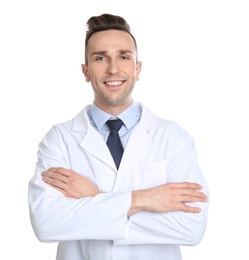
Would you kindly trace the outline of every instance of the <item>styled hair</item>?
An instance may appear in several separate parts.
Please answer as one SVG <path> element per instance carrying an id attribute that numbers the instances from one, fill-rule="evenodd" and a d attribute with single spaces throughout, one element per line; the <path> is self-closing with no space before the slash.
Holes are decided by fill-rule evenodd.
<path id="1" fill-rule="evenodd" d="M 94 33 L 102 31 L 114 29 L 114 30 L 118 30 L 126 32 L 132 36 L 135 45 L 136 53 L 137 51 L 137 46 L 136 41 L 134 37 L 131 33 L 130 27 L 126 20 L 120 16 L 109 14 L 103 14 L 99 16 L 93 16 L 87 21 L 86 25 L 88 29 L 86 32 L 85 45 L 85 61 L 86 65 L 88 61 L 87 58 L 87 49 L 89 40 Z"/>

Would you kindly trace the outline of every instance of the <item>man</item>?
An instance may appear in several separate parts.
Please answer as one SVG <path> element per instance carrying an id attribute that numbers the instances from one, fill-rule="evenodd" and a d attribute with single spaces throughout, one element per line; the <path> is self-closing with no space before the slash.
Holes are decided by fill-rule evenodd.
<path id="1" fill-rule="evenodd" d="M 193 140 L 178 124 L 158 117 L 142 104 L 133 100 L 132 92 L 139 77 L 142 66 L 137 57 L 137 44 L 128 24 L 122 17 L 107 14 L 89 18 L 85 44 L 85 64 L 81 67 L 86 80 L 91 83 L 94 95 L 94 102 L 83 109 L 73 120 L 53 126 L 40 143 L 38 153 L 36 172 L 29 184 L 29 201 L 31 222 L 35 233 L 41 242 L 58 242 L 57 260 L 152 260 L 181 260 L 180 245 L 197 245 L 201 240 L 206 229 L 208 206 L 208 187 L 198 163 Z M 121 161 L 115 163 L 108 146 L 110 129 L 106 121 L 122 119 L 122 126 L 118 132 L 121 139 L 123 152 Z"/>

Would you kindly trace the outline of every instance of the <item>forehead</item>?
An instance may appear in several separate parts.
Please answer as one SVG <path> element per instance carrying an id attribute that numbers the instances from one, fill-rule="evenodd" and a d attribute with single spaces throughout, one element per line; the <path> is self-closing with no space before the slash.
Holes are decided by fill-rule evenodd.
<path id="1" fill-rule="evenodd" d="M 107 31 L 102 31 L 94 33 L 89 40 L 88 45 L 88 51 L 92 52 L 97 51 L 108 51 L 109 49 L 113 49 L 117 50 L 124 49 L 129 50 L 133 52 L 135 52 L 135 45 L 133 39 L 129 33 L 119 30 L 105 30 Z"/>

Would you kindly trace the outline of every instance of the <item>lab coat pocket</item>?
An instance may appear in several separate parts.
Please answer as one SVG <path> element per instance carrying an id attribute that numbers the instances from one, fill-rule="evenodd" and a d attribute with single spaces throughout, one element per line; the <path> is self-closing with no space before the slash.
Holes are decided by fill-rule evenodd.
<path id="1" fill-rule="evenodd" d="M 138 166 L 135 176 L 135 189 L 142 189 L 154 187 L 162 184 L 166 183 L 166 162 L 164 159 L 163 161 L 149 162 L 143 164 Z"/>

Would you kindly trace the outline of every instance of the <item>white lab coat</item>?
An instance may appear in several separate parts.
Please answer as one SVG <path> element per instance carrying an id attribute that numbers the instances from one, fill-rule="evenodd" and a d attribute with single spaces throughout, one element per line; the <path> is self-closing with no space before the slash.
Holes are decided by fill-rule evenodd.
<path id="1" fill-rule="evenodd" d="M 127 143 L 118 172 L 105 142 L 101 136 L 90 123 L 87 114 L 88 106 L 83 109 L 73 120 L 53 126 L 40 143 L 38 153 L 38 161 L 35 174 L 29 183 L 29 201 L 31 222 L 35 233 L 38 239 L 43 242 L 59 242 L 57 256 L 57 260 L 181 260 L 179 245 L 195 245 L 200 242 L 204 234 L 207 221 L 208 203 L 194 203 L 201 208 L 203 212 L 196 214 L 180 212 L 161 213 L 140 212 L 127 219 L 127 215 L 131 202 L 131 190 L 143 189 L 170 182 L 178 182 L 187 181 L 200 183 L 203 187 L 203 191 L 208 195 L 208 188 L 201 170 L 198 165 L 193 139 L 176 123 L 159 118 L 141 104 L 142 108 L 141 119 L 132 132 Z M 41 178 L 41 173 L 50 167 L 63 167 L 72 169 L 93 181 L 103 193 L 94 197 L 78 199 L 65 198 L 62 193 L 45 184 Z"/>

